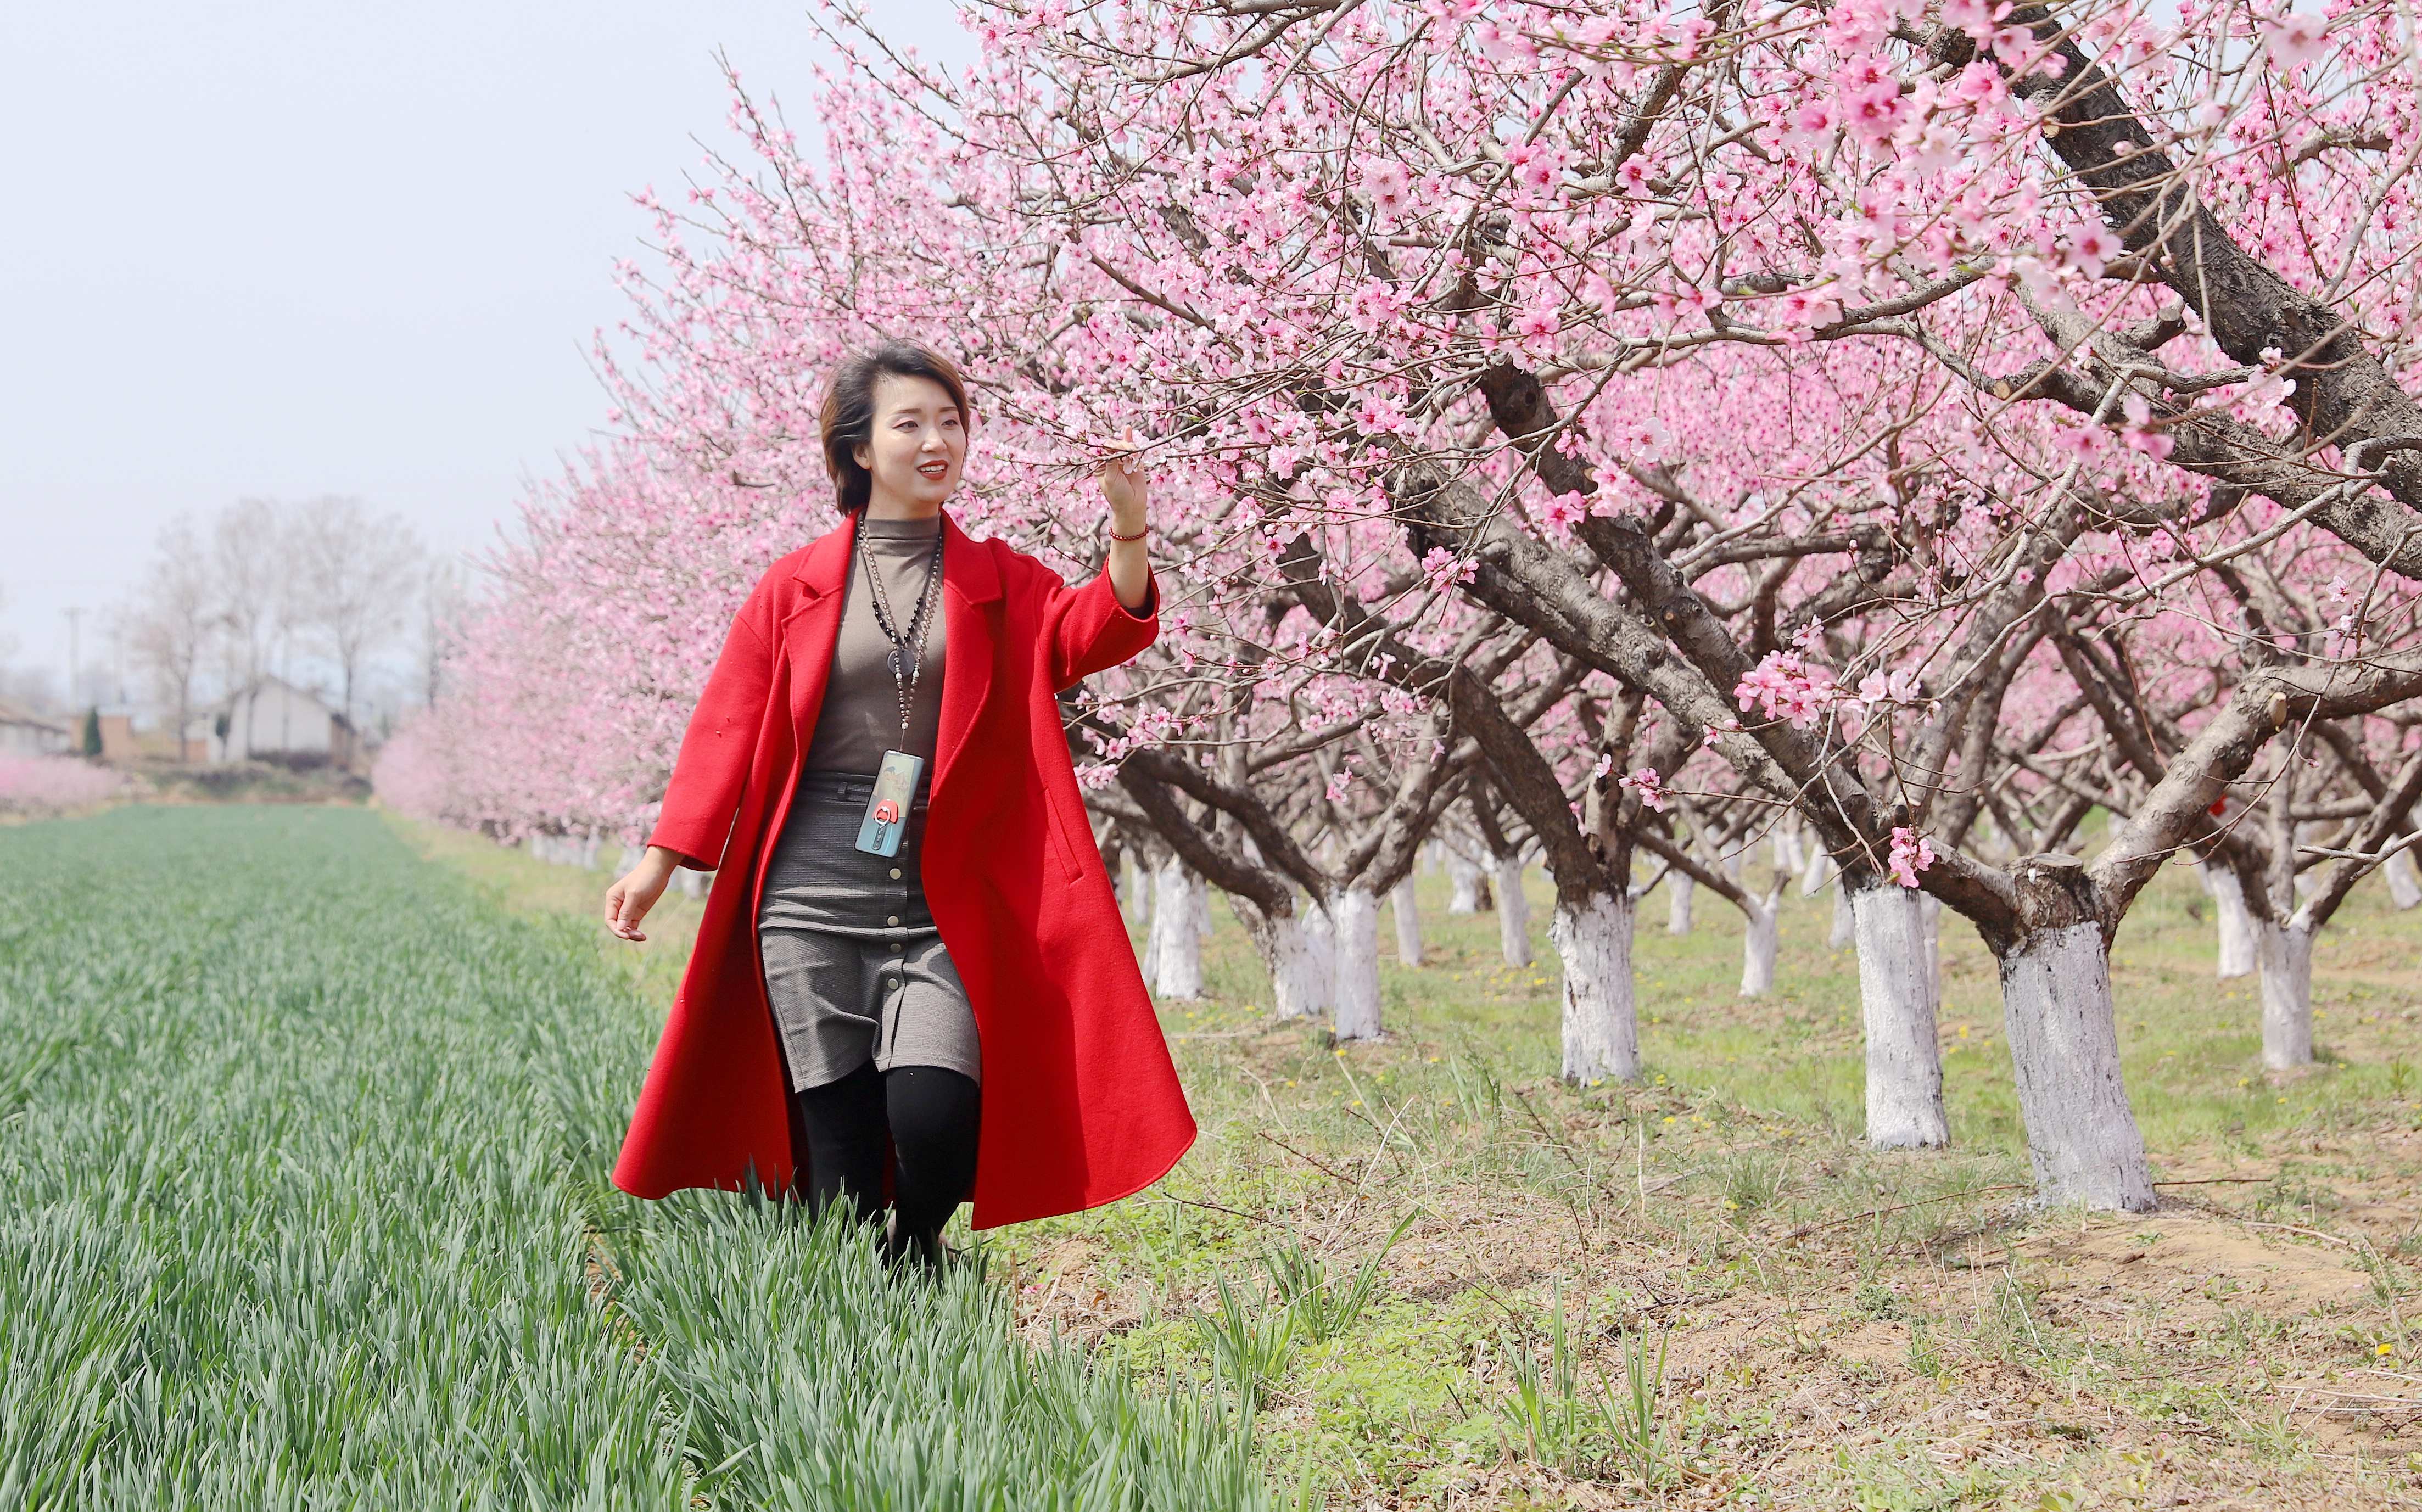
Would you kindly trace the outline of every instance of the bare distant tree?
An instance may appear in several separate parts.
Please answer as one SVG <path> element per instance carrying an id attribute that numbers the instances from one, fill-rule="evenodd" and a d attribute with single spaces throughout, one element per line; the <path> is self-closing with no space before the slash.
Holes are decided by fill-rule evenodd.
<path id="1" fill-rule="evenodd" d="M 209 570 L 215 588 L 215 621 L 224 633 L 218 647 L 228 685 L 247 701 L 256 697 L 285 615 L 291 548 L 278 506 L 270 499 L 244 499 L 223 511 L 213 525 L 208 556 Z M 244 723 L 248 733 L 252 723 L 248 717 Z"/>
<path id="2" fill-rule="evenodd" d="M 421 591 L 421 692 L 424 704 L 432 707 L 441 689 L 444 660 L 451 649 L 469 599 L 468 582 L 461 560 L 453 557 L 441 557 L 431 561 L 424 575 Z"/>
<path id="3" fill-rule="evenodd" d="M 137 669 L 148 678 L 156 696 L 174 704 L 177 759 L 183 760 L 183 743 L 190 721 L 194 683 L 220 628 L 221 606 L 203 543 L 190 517 L 181 515 L 161 533 L 148 575 L 122 617 L 129 636 L 128 648 Z"/>
<path id="4" fill-rule="evenodd" d="M 372 515 L 358 497 L 324 496 L 300 506 L 291 522 L 294 543 L 294 624 L 310 634 L 336 663 L 341 680 L 343 711 L 349 725 L 354 721 L 356 687 L 365 662 L 400 637 L 407 625 L 424 553 L 417 537 L 402 518 L 397 514 Z"/>

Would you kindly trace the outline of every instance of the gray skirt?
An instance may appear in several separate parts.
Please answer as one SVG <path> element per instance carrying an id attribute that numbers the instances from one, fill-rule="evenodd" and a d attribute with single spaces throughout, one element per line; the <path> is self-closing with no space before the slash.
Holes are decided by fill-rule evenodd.
<path id="1" fill-rule="evenodd" d="M 899 853 L 888 858 L 857 850 L 855 843 L 873 781 L 873 776 L 803 772 L 768 865 L 758 918 L 761 964 L 794 1089 L 808 1089 L 838 1079 L 871 1061 L 880 1071 L 904 1064 L 942 1066 L 981 1081 L 981 1050 L 976 1025 L 965 990 L 928 911 L 919 869 L 927 810 L 922 795 L 912 805 Z"/>

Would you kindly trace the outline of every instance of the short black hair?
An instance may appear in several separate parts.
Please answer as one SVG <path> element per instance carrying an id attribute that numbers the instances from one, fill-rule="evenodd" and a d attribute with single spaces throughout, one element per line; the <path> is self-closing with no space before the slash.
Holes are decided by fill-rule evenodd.
<path id="1" fill-rule="evenodd" d="M 873 392 L 879 376 L 920 377 L 935 381 L 950 393 L 965 425 L 972 417 L 963 378 L 954 363 L 933 347 L 913 339 L 889 339 L 871 349 L 854 353 L 840 362 L 826 389 L 820 418 L 822 447 L 840 509 L 847 514 L 864 511 L 871 497 L 872 477 L 853 455 L 857 446 L 871 444 L 873 419 Z"/>

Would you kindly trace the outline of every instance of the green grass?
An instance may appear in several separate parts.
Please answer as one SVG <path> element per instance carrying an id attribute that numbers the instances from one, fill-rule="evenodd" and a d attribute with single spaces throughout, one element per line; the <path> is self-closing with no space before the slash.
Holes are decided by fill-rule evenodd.
<path id="1" fill-rule="evenodd" d="M 940 1286 L 889 1283 L 861 1235 L 800 1221 L 794 1210 L 714 1193 L 639 1205 L 605 1180 L 659 1020 L 624 974 L 601 967 L 590 921 L 512 916 L 455 874 L 417 858 L 377 814 L 345 809 L 124 809 L 95 817 L 0 831 L 0 1506 L 47 1507 L 1227 1507 L 1262 1504 L 1255 1466 L 1221 1414 L 1185 1391 L 1143 1393 L 1111 1362 L 1018 1340 L 1002 1290 L 964 1270 Z"/>
<path id="2" fill-rule="evenodd" d="M 1557 1080 L 1556 966 L 1544 937 L 1549 893 L 1530 875 L 1536 966 L 1504 967 L 1493 916 L 1445 917 L 1443 877 L 1422 877 L 1425 964 L 1382 960 L 1389 1042 L 1335 1055 L 1313 1026 L 1270 1024 L 1265 978 L 1223 904 L 1207 953 L 1208 999 L 1161 1010 L 1203 1140 L 1164 1184 L 1112 1207 L 985 1235 L 983 1251 L 1024 1339 L 1074 1341 L 1099 1365 L 1178 1391 L 1214 1390 L 1232 1425 L 1245 1420 L 1280 1496 L 1333 1508 L 1801 1506 L 1908 1508 L 2160 1505 L 2422 1507 L 2422 913 L 2395 914 L 2376 886 L 2361 890 L 2316 950 L 2320 1067 L 2286 1077 L 2262 1072 L 2253 984 L 2212 982 L 2212 921 L 2190 873 L 2164 873 L 2120 932 L 2114 975 L 2129 1085 L 2162 1181 L 2162 1213 L 2099 1217 L 2032 1212 L 1992 965 L 1971 929 L 1945 919 L 1943 1040 L 1954 1149 L 1875 1155 L 1860 1145 L 1862 1075 L 1854 961 L 1825 947 L 1831 898 L 1788 899 L 1776 995 L 1738 1000 L 1739 918 L 1704 896 L 1694 935 L 1667 937 L 1661 893 L 1644 908 L 1638 943 L 1647 1083 L 1573 1089 Z M 519 909 L 592 921 L 606 875 L 542 865 L 473 837 L 403 826 L 412 843 Z M 607 952 L 647 1002 L 668 1001 L 696 922 L 692 904 L 651 920 L 652 944 Z M 1303 1307 L 1307 1273 L 1349 1284 L 1371 1273 L 1351 1319 L 1330 1330 Z"/>

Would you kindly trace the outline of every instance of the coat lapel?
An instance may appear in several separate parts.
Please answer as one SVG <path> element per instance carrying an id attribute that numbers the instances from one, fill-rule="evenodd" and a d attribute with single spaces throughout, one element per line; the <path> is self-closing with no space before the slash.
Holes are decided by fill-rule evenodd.
<path id="1" fill-rule="evenodd" d="M 965 534 L 949 512 L 944 512 L 943 575 L 946 652 L 932 795 L 937 799 L 967 740 L 990 687 L 997 648 L 996 610 L 1002 591 L 993 553 Z"/>
<path id="2" fill-rule="evenodd" d="M 801 601 L 782 624 L 793 728 L 797 732 L 798 749 L 803 755 L 811 740 L 813 726 L 826 688 L 840 625 L 858 515 L 853 512 L 841 525 L 815 542 L 794 574 L 802 586 Z"/>
<path id="3" fill-rule="evenodd" d="M 942 696 L 932 791 L 938 795 L 969 737 L 991 685 L 998 639 L 996 619 L 1003 590 L 997 565 L 987 546 L 967 536 L 945 510 L 943 560 L 944 660 Z M 812 742 L 814 721 L 826 689 L 853 557 L 858 515 L 816 541 L 794 574 L 802 586 L 801 601 L 782 625 L 792 716 L 802 756 Z"/>

